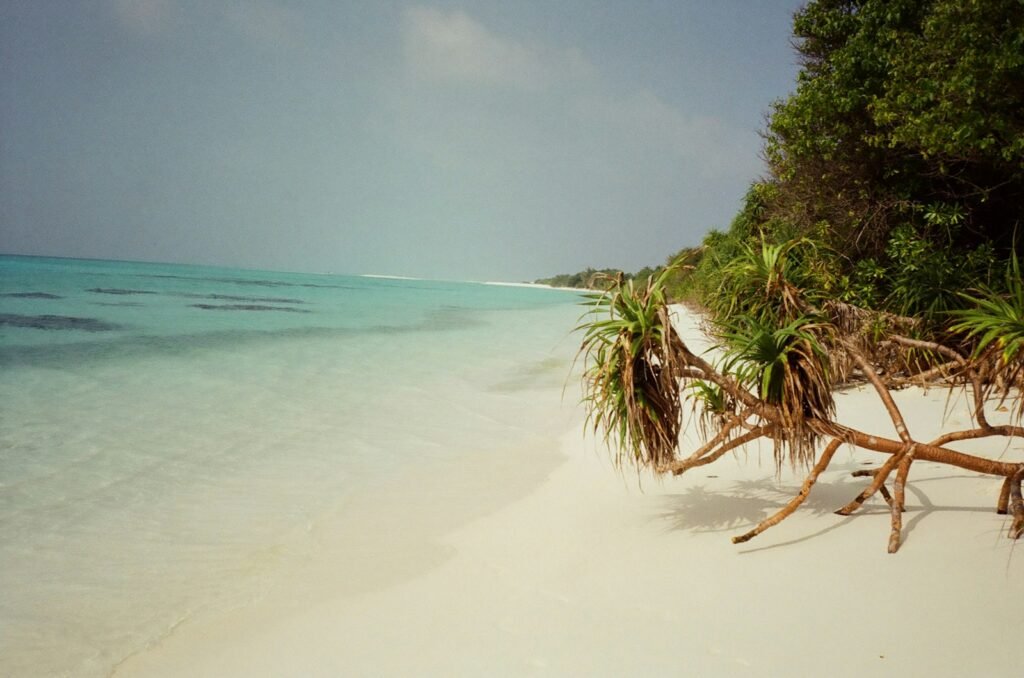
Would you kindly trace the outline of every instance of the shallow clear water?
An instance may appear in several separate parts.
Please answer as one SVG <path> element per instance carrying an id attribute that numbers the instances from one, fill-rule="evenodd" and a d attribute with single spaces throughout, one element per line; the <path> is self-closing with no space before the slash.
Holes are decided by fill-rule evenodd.
<path id="1" fill-rule="evenodd" d="M 564 420 L 551 416 L 550 404 L 561 389 L 576 341 L 568 335 L 579 313 L 578 296 L 567 292 L 487 285 L 277 273 L 186 266 L 2 256 L 0 260 L 0 592 L 0 675 L 107 675 L 119 661 L 167 634 L 176 624 L 207 608 L 245 604 L 299 560 L 324 547 L 313 537 L 318 521 L 343 509 L 345 498 L 398 468 L 553 443 Z"/>

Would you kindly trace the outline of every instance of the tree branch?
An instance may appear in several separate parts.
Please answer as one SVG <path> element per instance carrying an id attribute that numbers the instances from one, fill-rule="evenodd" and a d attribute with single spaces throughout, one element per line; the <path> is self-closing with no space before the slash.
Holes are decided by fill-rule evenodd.
<path id="1" fill-rule="evenodd" d="M 670 472 L 674 475 L 679 475 L 690 469 L 708 464 L 718 459 L 727 452 L 741 446 L 758 438 L 769 436 L 775 425 L 767 424 L 758 427 L 739 437 L 725 443 L 712 453 L 695 460 L 688 459 L 665 464 L 658 468 L 658 472 Z"/>
<path id="2" fill-rule="evenodd" d="M 1009 530 L 1008 536 L 1012 539 L 1018 539 L 1024 532 L 1024 498 L 1022 498 L 1022 482 L 1024 482 L 1024 464 L 1009 480 L 1010 508 L 1014 517 Z"/>
<path id="3" fill-rule="evenodd" d="M 844 345 L 876 390 L 892 420 L 898 434 L 905 443 L 913 442 L 901 413 L 892 398 L 891 394 L 881 381 L 874 369 L 867 361 L 857 348 L 853 346 L 851 342 L 845 341 Z"/>
<path id="4" fill-rule="evenodd" d="M 793 498 L 788 504 L 776 513 L 758 524 L 755 528 L 744 534 L 731 538 L 734 544 L 742 543 L 750 540 L 783 520 L 794 512 L 806 499 L 819 476 L 829 465 L 833 456 L 843 442 L 834 438 L 824 450 L 820 458 L 804 481 L 800 493 Z"/>
<path id="5" fill-rule="evenodd" d="M 888 547 L 888 553 L 897 553 L 900 544 L 902 525 L 902 514 L 905 502 L 905 488 L 909 470 L 914 458 L 916 447 L 912 445 L 908 451 L 900 460 L 894 484 L 894 495 L 893 500 L 890 504 L 891 516 L 891 529 Z"/>
<path id="6" fill-rule="evenodd" d="M 888 476 L 896 466 L 902 458 L 906 451 L 902 448 L 901 451 L 895 454 L 887 460 L 880 468 L 875 471 L 873 480 L 853 501 L 834 512 L 839 515 L 848 516 L 858 509 L 868 499 L 875 494 L 884 483 Z"/>

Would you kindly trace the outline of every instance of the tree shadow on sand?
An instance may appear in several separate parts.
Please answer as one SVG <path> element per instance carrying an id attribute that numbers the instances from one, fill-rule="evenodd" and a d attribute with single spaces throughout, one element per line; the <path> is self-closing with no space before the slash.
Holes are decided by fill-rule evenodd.
<path id="1" fill-rule="evenodd" d="M 800 490 L 800 483 L 794 480 L 779 482 L 772 475 L 760 479 L 737 481 L 724 488 L 710 488 L 703 484 L 691 486 L 683 492 L 665 496 L 657 518 L 665 524 L 666 531 L 682 530 L 698 533 L 714 533 L 741 532 L 757 524 L 783 507 Z M 757 548 L 742 549 L 741 553 L 751 553 L 790 545 L 813 539 L 846 525 L 860 516 L 890 515 L 890 508 L 878 497 L 855 515 L 842 517 L 832 514 L 861 490 L 864 484 L 844 473 L 829 481 L 819 480 L 800 510 L 823 518 L 813 524 L 815 529 L 796 538 Z M 954 475 L 919 479 L 915 485 L 908 487 L 908 494 L 916 500 L 905 507 L 905 534 L 909 538 L 921 521 L 932 514 L 950 512 L 992 513 L 988 504 L 968 505 L 936 505 L 920 487 L 919 483 L 951 480 L 976 476 Z"/>
<path id="2" fill-rule="evenodd" d="M 683 492 L 665 497 L 663 511 L 657 516 L 667 524 L 666 530 L 681 530 L 697 532 L 724 532 L 738 530 L 756 524 L 785 505 L 800 488 L 797 481 L 778 483 L 771 475 L 762 479 L 737 481 L 726 488 L 710 489 L 704 485 L 693 485 Z M 819 481 L 802 509 L 821 515 L 831 513 L 850 499 L 857 491 L 857 485 L 839 480 L 835 482 Z"/>

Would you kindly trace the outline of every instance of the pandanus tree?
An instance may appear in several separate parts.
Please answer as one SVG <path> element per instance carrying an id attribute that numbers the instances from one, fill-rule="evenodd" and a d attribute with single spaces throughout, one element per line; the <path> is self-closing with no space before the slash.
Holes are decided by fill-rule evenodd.
<path id="1" fill-rule="evenodd" d="M 582 323 L 583 397 L 589 424 L 616 452 L 616 460 L 662 474 L 679 474 L 710 463 L 758 438 L 771 442 L 778 466 L 787 461 L 808 471 L 798 494 L 781 509 L 732 541 L 745 542 L 791 515 L 804 501 L 843 443 L 885 456 L 878 468 L 853 473 L 868 480 L 862 491 L 836 513 L 849 516 L 878 492 L 891 510 L 890 553 L 899 549 L 907 483 L 915 460 L 945 464 L 1003 479 L 995 511 L 1013 515 L 1008 536 L 1016 540 L 1024 531 L 1024 464 L 963 452 L 950 446 L 960 441 L 992 437 L 1024 437 L 1021 385 L 1024 374 L 1024 289 L 1016 256 L 1011 261 L 1004 290 L 981 289 L 962 295 L 966 309 L 953 313 L 943 328 L 922 334 L 917 320 L 856 307 L 809 293 L 787 277 L 796 244 L 781 248 L 764 245 L 744 253 L 723 279 L 723 310 L 710 330 L 721 342 L 721 357 L 713 362 L 692 351 L 673 328 L 662 285 L 670 270 L 640 286 L 614 279 L 604 293 L 591 295 Z M 949 431 L 930 441 L 913 436 L 890 390 L 914 383 L 939 382 L 968 391 L 971 399 L 971 428 Z M 886 409 L 894 430 L 889 437 L 863 432 L 836 419 L 833 390 L 854 380 L 869 384 Z M 687 403 L 697 412 L 704 443 L 686 455 L 679 454 L 680 429 Z M 991 397 L 1013 402 L 1012 424 L 992 425 L 985 416 L 985 401 Z"/>
<path id="2" fill-rule="evenodd" d="M 860 472 L 867 485 L 840 513 L 851 514 L 877 493 L 891 506 L 890 551 L 899 548 L 906 486 L 915 462 L 926 459 L 1003 479 L 996 510 L 1011 514 L 1010 537 L 1024 534 L 1023 463 L 997 457 L 956 450 L 965 440 L 1024 437 L 1024 294 L 1017 236 L 1024 221 L 1024 63 L 1021 51 L 1024 4 L 1017 0 L 810 0 L 794 16 L 794 40 L 801 66 L 794 92 L 773 105 L 764 132 L 767 175 L 752 186 L 727 233 L 709 233 L 702 247 L 683 252 L 693 275 L 668 272 L 642 286 L 615 280 L 584 321 L 585 397 L 591 424 L 622 452 L 618 458 L 668 475 L 708 464 L 757 438 L 771 442 L 776 461 L 808 471 L 800 492 L 781 510 L 735 540 L 744 542 L 787 517 L 802 503 L 843 443 L 883 455 L 877 468 Z M 927 441 L 910 430 L 890 390 L 935 382 L 967 391 L 971 425 Z M 713 361 L 692 351 L 672 328 L 662 285 L 701 302 L 721 349 Z M 854 381 L 869 386 L 893 422 L 890 435 L 872 435 L 838 421 L 832 392 Z M 704 442 L 686 455 L 678 452 L 680 416 L 692 407 Z M 994 399 L 1010 406 L 1010 423 L 995 425 L 986 417 L 986 403 Z M 1003 280 L 998 279 L 1000 262 L 1009 263 Z"/>

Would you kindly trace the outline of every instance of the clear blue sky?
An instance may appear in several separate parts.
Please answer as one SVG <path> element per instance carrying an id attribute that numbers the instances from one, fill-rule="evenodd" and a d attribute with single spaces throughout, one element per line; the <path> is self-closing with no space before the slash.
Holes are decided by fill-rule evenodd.
<path id="1" fill-rule="evenodd" d="M 793 89 L 797 64 L 789 42 L 792 14 L 801 3 L 787 0 L 535 1 L 405 2 L 325 0 L 3 0 L 0 8 L 0 252 L 180 262 L 321 272 L 384 273 L 443 278 L 521 280 L 593 266 L 636 269 L 698 242 L 711 227 L 726 228 L 750 182 L 762 173 L 759 132 L 770 103 Z"/>

